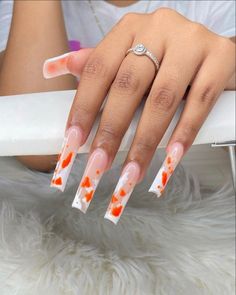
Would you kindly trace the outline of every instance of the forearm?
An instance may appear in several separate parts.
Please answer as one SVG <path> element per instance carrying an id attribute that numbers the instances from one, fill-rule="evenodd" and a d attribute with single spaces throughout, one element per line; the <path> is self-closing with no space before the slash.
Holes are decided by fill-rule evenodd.
<path id="1" fill-rule="evenodd" d="M 0 75 L 0 95 L 4 95 L 44 91 L 52 90 L 71 89 L 76 87 L 76 81 L 71 76 L 67 76 L 49 80 L 44 79 L 42 73 L 42 66 L 45 59 L 49 57 L 61 54 L 68 51 L 67 41 L 60 1 L 15 1 L 14 6 L 12 23 L 7 46 L 1 68 Z"/>
<path id="2" fill-rule="evenodd" d="M 24 1 L 15 1 L 14 6 L 12 22 L 7 46 L 3 56 L 1 53 L 0 68 L 0 95 L 8 95 L 55 90 L 71 89 L 76 88 L 76 80 L 71 76 L 66 76 L 48 80 L 44 79 L 42 73 L 42 68 L 44 60 L 52 56 L 58 55 L 68 51 L 67 40 L 61 8 L 60 1 Z M 25 156 L 17 158 L 30 168 L 42 171 L 48 171 L 54 167 L 55 163 L 55 156 Z"/>

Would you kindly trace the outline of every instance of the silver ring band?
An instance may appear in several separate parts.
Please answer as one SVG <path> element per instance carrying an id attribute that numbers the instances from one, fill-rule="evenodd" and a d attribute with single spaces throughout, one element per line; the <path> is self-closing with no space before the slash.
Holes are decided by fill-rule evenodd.
<path id="1" fill-rule="evenodd" d="M 158 71 L 160 66 L 160 64 L 158 60 L 155 55 L 154 55 L 148 50 L 147 49 L 143 44 L 137 44 L 136 46 L 127 50 L 126 55 L 131 52 L 135 54 L 136 55 L 140 56 L 145 55 L 153 62 L 156 68 L 156 71 Z"/>

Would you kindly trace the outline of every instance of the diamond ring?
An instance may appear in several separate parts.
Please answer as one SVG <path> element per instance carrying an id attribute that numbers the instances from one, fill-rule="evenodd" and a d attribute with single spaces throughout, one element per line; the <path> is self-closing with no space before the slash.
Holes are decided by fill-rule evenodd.
<path id="1" fill-rule="evenodd" d="M 155 55 L 154 55 L 149 51 L 147 49 L 143 44 L 137 44 L 136 46 L 127 50 L 126 55 L 131 52 L 135 54 L 136 55 L 140 56 L 145 55 L 153 62 L 156 68 L 156 70 L 157 72 L 160 66 L 160 64 L 158 60 Z"/>

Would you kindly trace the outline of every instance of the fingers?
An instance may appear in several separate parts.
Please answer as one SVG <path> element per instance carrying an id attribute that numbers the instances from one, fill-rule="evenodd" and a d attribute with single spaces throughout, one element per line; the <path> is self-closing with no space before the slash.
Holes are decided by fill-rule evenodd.
<path id="1" fill-rule="evenodd" d="M 95 119 L 100 108 L 112 82 L 113 81 L 122 61 L 124 58 L 127 50 L 132 42 L 132 34 L 125 35 L 124 38 L 120 39 L 120 33 L 118 28 L 114 33 L 108 35 L 89 56 L 82 71 L 78 88 L 71 109 L 67 123 L 66 133 L 70 133 L 74 129 L 78 130 L 81 136 L 79 141 L 77 141 L 77 149 L 86 141 Z M 68 143 L 65 139 L 62 147 L 62 151 L 66 150 L 64 145 L 68 145 L 68 149 L 75 149 L 70 147 L 70 140 Z M 66 173 L 62 175 L 62 181 L 65 186 L 69 174 Z M 73 156 L 71 164 L 72 165 L 75 158 Z M 57 165 L 61 165 L 59 161 Z M 53 186 L 57 186 L 56 182 Z M 64 138 L 67 138 L 66 134 Z"/>
<path id="2" fill-rule="evenodd" d="M 137 161 L 141 168 L 141 179 L 144 174 L 148 166 L 157 146 L 165 132 L 186 90 L 189 83 L 194 75 L 198 65 L 201 63 L 201 57 L 195 55 L 194 52 L 190 55 L 186 55 L 185 61 L 181 58 L 182 54 L 181 55 L 173 49 L 166 53 L 157 76 L 153 84 L 145 105 L 133 142 L 127 157 L 126 162 L 133 161 Z"/>
<path id="3" fill-rule="evenodd" d="M 232 75 L 235 70 L 235 55 L 233 53 L 236 47 L 232 46 L 232 55 L 228 54 L 228 58 L 224 52 L 224 50 L 217 49 L 218 53 L 213 54 L 206 58 L 195 79 L 189 92 L 184 110 L 176 127 L 168 143 L 167 150 L 171 144 L 178 141 L 184 145 L 185 151 L 190 147 L 203 123 L 214 105 L 218 97 L 223 90 L 225 85 Z M 225 56 L 224 60 L 219 56 Z M 227 50 L 225 51 L 229 53 L 231 51 Z"/>
<path id="4" fill-rule="evenodd" d="M 223 89 L 228 80 L 231 76 L 233 71 L 233 60 L 225 59 L 223 64 L 222 60 L 218 59 L 215 57 L 208 57 L 205 61 L 197 75 L 189 92 L 184 110 L 176 127 L 169 141 L 167 148 L 167 155 L 162 165 L 149 190 L 151 192 L 157 193 L 158 198 L 162 194 L 174 170 L 188 149 L 192 144 L 196 136 L 202 125 Z"/>
<path id="5" fill-rule="evenodd" d="M 184 93 L 191 78 L 195 73 L 195 69 L 200 60 L 189 56 L 195 63 L 193 67 L 185 65 L 185 70 L 182 75 L 178 75 L 182 72 L 183 66 L 179 57 L 175 52 L 171 50 L 165 54 L 161 67 L 155 79 L 148 97 L 145 104 L 144 110 L 139 123 L 133 142 L 127 157 L 126 163 L 110 203 L 105 217 L 115 223 L 117 223 L 132 192 L 136 184 L 142 177 L 149 163 L 158 143 L 161 139 Z M 123 196 L 120 195 L 120 190 L 122 190 Z M 132 173 L 130 170 L 130 164 L 132 168 Z M 132 176 L 135 172 L 135 177 Z"/>
<path id="6" fill-rule="evenodd" d="M 52 78 L 66 74 L 72 74 L 77 77 L 81 75 L 83 69 L 88 59 L 90 54 L 92 53 L 94 49 L 92 48 L 87 48 L 85 49 L 81 49 L 78 51 L 68 53 L 55 57 L 48 59 L 44 62 L 43 69 L 43 74 L 46 79 Z"/>
<path id="7" fill-rule="evenodd" d="M 86 196 L 91 190 L 95 192 L 97 185 L 106 169 L 109 167 L 114 158 L 125 132 L 128 128 L 135 112 L 144 94 L 154 78 L 155 73 L 155 69 L 150 60 L 148 59 L 141 60 L 133 54 L 128 54 L 121 65 L 115 79 L 111 85 L 108 97 L 103 112 L 97 133 L 92 144 L 92 148 L 93 152 L 90 157 L 73 203 L 73 207 L 76 207 L 84 212 L 86 211 L 89 205 Z M 85 189 L 83 188 L 84 180 L 89 177 L 92 185 Z M 94 157 L 98 153 L 103 149 L 103 156 L 104 160 L 100 157 Z M 101 163 L 107 164 L 102 167 L 100 167 Z M 146 76 L 143 76 L 142 72 L 146 72 Z M 135 181 L 129 189 L 131 195 L 131 189 Z M 95 171 L 100 171 L 98 176 Z M 128 192 L 126 198 L 123 198 L 123 202 L 128 196 Z M 113 208 L 114 204 L 111 207 Z"/>

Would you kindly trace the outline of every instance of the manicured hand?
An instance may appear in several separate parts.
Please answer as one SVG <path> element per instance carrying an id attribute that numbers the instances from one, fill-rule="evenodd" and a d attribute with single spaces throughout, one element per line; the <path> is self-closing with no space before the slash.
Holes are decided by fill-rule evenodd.
<path id="1" fill-rule="evenodd" d="M 90 157 L 74 201 L 73 206 L 86 212 L 99 182 L 103 174 L 110 166 L 116 154 L 122 139 L 145 93 L 150 89 L 133 141 L 125 162 L 121 176 L 116 187 L 107 211 L 105 217 L 117 223 L 136 184 L 142 179 L 155 151 L 157 146 L 171 121 L 189 85 L 191 86 L 183 112 L 167 146 L 167 156 L 151 187 L 150 191 L 160 196 L 176 166 L 193 142 L 198 132 L 221 92 L 235 72 L 235 44 L 228 39 L 211 32 L 202 25 L 192 22 L 171 9 L 161 8 L 150 14 L 127 14 L 96 47 L 87 54 L 86 51 L 71 54 L 46 62 L 44 69 L 45 75 L 50 77 L 67 72 L 71 72 L 80 76 L 80 81 L 68 120 L 66 134 L 61 155 L 52 182 L 53 186 L 64 189 L 71 166 L 79 147 L 84 144 L 90 132 L 98 112 L 107 94 L 108 95 L 97 132 L 92 144 Z M 146 56 L 138 56 L 132 53 L 126 54 L 128 49 L 140 43 L 144 44 L 146 48 L 156 56 L 161 64 L 158 73 L 152 60 Z M 78 61 L 71 62 L 82 55 L 80 67 Z"/>

